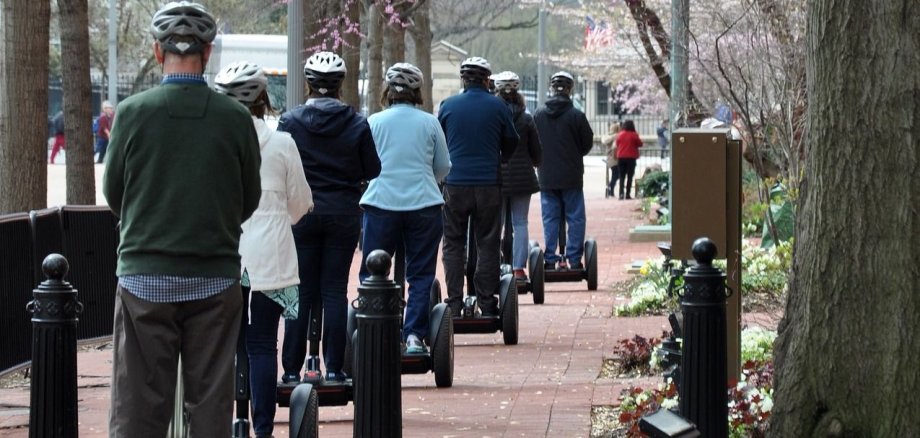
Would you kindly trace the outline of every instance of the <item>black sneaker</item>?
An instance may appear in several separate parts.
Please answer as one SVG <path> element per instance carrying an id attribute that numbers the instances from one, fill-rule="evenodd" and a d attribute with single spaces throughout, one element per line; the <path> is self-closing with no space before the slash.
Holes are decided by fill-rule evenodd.
<path id="1" fill-rule="evenodd" d="M 575 262 L 570 264 L 569 269 L 572 270 L 584 270 L 584 266 L 583 266 L 582 262 L 578 261 L 580 262 Z"/>
<path id="2" fill-rule="evenodd" d="M 491 308 L 482 308 L 481 313 L 482 317 L 498 317 L 500 314 L 499 310 L 496 305 Z"/>
<path id="3" fill-rule="evenodd" d="M 345 382 L 346 378 L 345 374 L 341 372 L 327 372 L 324 380 L 328 383 L 341 383 Z"/>
<path id="4" fill-rule="evenodd" d="M 556 268 L 556 263 L 551 261 L 545 261 L 544 265 L 544 269 L 547 270 L 555 270 Z"/>
<path id="5" fill-rule="evenodd" d="M 295 383 L 299 381 L 300 380 L 300 376 L 296 373 L 286 373 L 284 374 L 283 374 L 281 379 L 282 383 Z"/>

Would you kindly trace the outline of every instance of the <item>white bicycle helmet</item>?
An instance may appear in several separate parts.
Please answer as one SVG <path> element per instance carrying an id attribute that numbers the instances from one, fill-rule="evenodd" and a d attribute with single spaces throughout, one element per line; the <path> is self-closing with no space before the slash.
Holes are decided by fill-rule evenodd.
<path id="1" fill-rule="evenodd" d="M 222 94 L 225 94 L 247 106 L 256 105 L 258 99 L 267 86 L 267 79 L 263 71 L 258 65 L 244 61 L 240 61 L 231 64 L 222 69 L 215 77 L 214 84 L 214 90 Z"/>
<path id="2" fill-rule="evenodd" d="M 324 95 L 336 90 L 342 85 L 346 71 L 345 61 L 337 54 L 330 52 L 318 52 L 306 60 L 304 68 L 304 75 L 311 88 Z"/>
<path id="3" fill-rule="evenodd" d="M 511 71 L 504 71 L 492 76 L 496 90 L 505 93 L 510 93 L 519 89 L 520 85 L 520 79 L 518 75 Z"/>
<path id="4" fill-rule="evenodd" d="M 154 14 L 151 23 L 151 34 L 160 44 L 163 50 L 181 54 L 199 53 L 203 51 L 205 47 L 213 41 L 217 32 L 216 22 L 211 14 L 200 4 L 186 1 L 179 1 L 166 4 Z M 192 42 L 185 38 L 181 41 L 175 41 L 175 37 L 191 37 Z"/>
<path id="5" fill-rule="evenodd" d="M 387 84 L 398 91 L 402 91 L 401 87 L 406 87 L 414 90 L 420 88 L 423 82 L 423 75 L 420 69 L 409 63 L 396 63 L 387 70 L 385 77 Z"/>
<path id="6" fill-rule="evenodd" d="M 486 59 L 479 57 L 471 57 L 466 59 L 461 63 L 460 70 L 461 77 L 480 80 L 488 77 L 493 73 L 490 64 Z"/>
<path id="7" fill-rule="evenodd" d="M 569 90 L 574 87 L 574 77 L 569 73 L 564 71 L 560 71 L 552 75 L 551 80 L 551 86 L 554 90 L 558 91 L 562 91 Z"/>

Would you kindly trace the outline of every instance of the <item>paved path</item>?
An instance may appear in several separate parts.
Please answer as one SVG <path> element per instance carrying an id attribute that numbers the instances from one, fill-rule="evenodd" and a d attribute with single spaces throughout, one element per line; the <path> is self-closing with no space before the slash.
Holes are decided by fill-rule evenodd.
<path id="1" fill-rule="evenodd" d="M 613 285 L 628 278 L 627 267 L 632 261 L 659 255 L 653 243 L 628 243 L 628 229 L 642 222 L 638 201 L 620 201 L 604 198 L 604 167 L 599 157 L 586 157 L 587 235 L 596 239 L 598 245 L 599 287 L 598 291 L 587 291 L 586 283 L 548 283 L 545 304 L 533 305 L 531 295 L 521 295 L 519 346 L 504 346 L 500 333 L 485 335 L 456 335 L 455 380 L 452 388 L 436 389 L 432 374 L 403 376 L 403 436 L 408 437 L 589 437 L 592 405 L 614 404 L 621 389 L 630 382 L 617 379 L 597 379 L 605 357 L 609 356 L 616 342 L 637 333 L 647 337 L 659 336 L 667 323 L 663 317 L 631 318 L 611 318 L 611 309 L 620 299 L 612 293 Z M 110 348 L 101 350 L 85 349 L 78 353 L 80 437 L 106 437 L 106 415 L 109 404 Z M 0 436 L 27 437 L 29 393 L 27 387 L 0 390 Z M 351 437 L 353 424 L 353 406 L 323 407 L 320 411 L 321 437 Z M 542 242 L 542 229 L 538 196 L 534 196 L 531 206 L 530 225 L 531 238 Z M 275 437 L 287 436 L 287 409 L 278 409 Z M 350 294 L 356 295 L 358 253 L 352 270 Z M 53 171 L 63 175 L 63 166 L 57 165 Z M 63 188 L 63 181 L 59 179 L 55 183 Z"/>

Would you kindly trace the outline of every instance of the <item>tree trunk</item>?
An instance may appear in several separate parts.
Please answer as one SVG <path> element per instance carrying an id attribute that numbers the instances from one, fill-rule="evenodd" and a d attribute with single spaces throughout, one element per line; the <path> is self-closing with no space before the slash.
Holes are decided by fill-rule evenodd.
<path id="1" fill-rule="evenodd" d="M 357 32 L 343 31 L 344 46 L 342 49 L 342 55 L 345 61 L 347 70 L 342 92 L 342 100 L 349 105 L 359 111 L 361 110 L 361 101 L 359 91 L 360 61 L 360 53 L 361 45 L 360 36 Z M 360 27 L 360 12 L 361 6 L 357 0 L 347 0 L 344 2 L 345 12 L 345 26 L 354 25 Z"/>
<path id="2" fill-rule="evenodd" d="M 431 48 L 433 35 L 431 29 L 431 24 L 429 15 L 430 11 L 430 0 L 422 3 L 413 15 L 415 25 L 409 30 L 415 44 L 415 58 L 419 68 L 422 72 L 425 79 L 422 85 L 422 93 L 423 103 L 422 108 L 429 113 L 433 113 L 433 109 L 432 92 L 433 88 L 431 58 Z"/>
<path id="3" fill-rule="evenodd" d="M 917 367 L 920 362 L 920 297 L 920 272 L 916 261 L 920 255 L 920 178 L 915 176 L 920 162 L 920 17 L 920 2 L 898 0 L 858 1 L 852 0 L 810 0 L 807 37 L 808 140 L 810 144 L 801 191 L 801 207 L 797 219 L 793 277 L 776 347 L 776 392 L 770 435 L 778 437 L 867 437 L 920 436 L 920 430 Z M 865 109 L 858 124 L 847 114 L 856 109 Z"/>
<path id="4" fill-rule="evenodd" d="M 26 0 L 2 0 L 2 12 L 0 16 L 0 91 L 0 214 L 26 211 L 43 208 L 47 206 L 48 114 L 48 79 L 50 2 Z"/>
<path id="5" fill-rule="evenodd" d="M 405 37 L 405 30 L 399 22 L 389 22 L 385 24 L 384 36 L 384 68 L 387 68 L 398 62 L 405 62 L 405 54 L 406 50 Z M 400 15 L 400 16 L 401 21 L 406 19 Z"/>
<path id="6" fill-rule="evenodd" d="M 93 114 L 89 68 L 88 0 L 59 0 L 62 53 L 62 73 L 64 97 L 65 131 L 67 150 L 66 170 L 67 182 L 66 198 L 68 204 L 96 205 L 96 199 L 93 133 L 91 127 Z"/>
<path id="7" fill-rule="evenodd" d="M 367 97 L 368 115 L 381 111 L 380 96 L 382 91 L 383 79 L 383 33 L 384 21 L 378 7 L 375 3 L 371 3 L 368 8 L 368 39 L 367 92 Z"/>

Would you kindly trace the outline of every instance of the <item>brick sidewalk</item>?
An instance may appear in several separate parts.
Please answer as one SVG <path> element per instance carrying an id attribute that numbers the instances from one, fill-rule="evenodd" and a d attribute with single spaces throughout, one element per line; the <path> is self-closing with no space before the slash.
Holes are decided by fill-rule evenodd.
<path id="1" fill-rule="evenodd" d="M 433 374 L 402 376 L 403 433 L 404 437 L 589 437 L 592 406 L 614 404 L 621 389 L 631 382 L 620 379 L 597 379 L 605 356 L 609 356 L 617 340 L 639 334 L 647 337 L 658 336 L 667 325 L 665 317 L 619 318 L 609 316 L 618 299 L 610 292 L 614 284 L 629 277 L 625 270 L 632 261 L 659 256 L 654 243 L 629 243 L 628 229 L 640 223 L 639 201 L 620 201 L 604 198 L 604 166 L 599 157 L 586 157 L 585 189 L 588 219 L 587 234 L 598 242 L 599 289 L 587 292 L 586 283 L 547 283 L 545 305 L 533 305 L 531 295 L 521 295 L 519 346 L 504 346 L 500 333 L 485 335 L 456 335 L 454 387 L 441 389 L 435 387 Z M 109 378 L 111 371 L 111 349 L 82 349 L 78 355 L 80 437 L 107 437 L 106 417 L 109 404 Z M 0 389 L 0 436 L 27 437 L 29 394 L 27 388 Z M 324 437 L 352 437 L 353 405 L 342 407 L 324 407 L 320 409 L 320 435 Z M 535 195 L 531 202 L 530 223 L 531 239 L 542 241 L 539 196 Z M 288 436 L 287 409 L 278 409 L 275 437 Z M 352 267 L 350 294 L 356 296 L 358 256 Z"/>

